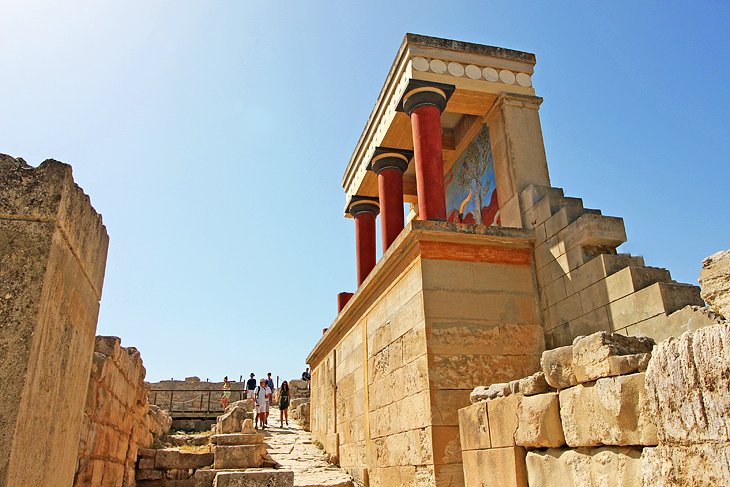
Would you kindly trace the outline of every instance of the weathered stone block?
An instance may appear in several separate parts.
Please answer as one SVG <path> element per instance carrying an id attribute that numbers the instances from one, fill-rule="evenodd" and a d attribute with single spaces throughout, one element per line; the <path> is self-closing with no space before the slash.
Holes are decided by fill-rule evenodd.
<path id="1" fill-rule="evenodd" d="M 546 382 L 552 387 L 559 389 L 564 389 L 576 385 L 578 382 L 572 368 L 573 350 L 572 345 L 561 347 L 543 352 L 541 357 L 540 364 L 544 373 Z"/>
<path id="2" fill-rule="evenodd" d="M 573 350 L 572 369 L 579 383 L 588 382 L 604 377 L 630 374 L 646 368 L 654 342 L 650 337 L 629 337 L 615 333 L 599 332 L 586 337 L 579 337 L 574 341 Z"/>
<path id="3" fill-rule="evenodd" d="M 539 395 L 524 397 L 518 402 L 518 426 L 514 437 L 516 445 L 531 448 L 560 447 L 566 443 L 561 423 L 558 393 L 549 393 Z"/>
<path id="4" fill-rule="evenodd" d="M 215 445 L 227 446 L 242 445 L 251 445 L 263 443 L 264 439 L 263 435 L 255 431 L 251 433 L 217 434 L 210 437 L 210 442 Z"/>
<path id="5" fill-rule="evenodd" d="M 245 419 L 247 419 L 253 408 L 253 401 L 249 399 L 232 403 L 228 406 L 223 414 L 217 418 L 217 433 L 222 434 L 238 433 L 242 431 L 242 424 Z"/>
<path id="6" fill-rule="evenodd" d="M 538 372 L 530 376 L 520 379 L 519 392 L 526 396 L 548 393 L 551 389 L 546 380 L 544 372 Z"/>
<path id="7" fill-rule="evenodd" d="M 487 411 L 491 443 L 493 448 L 500 447 L 515 446 L 514 435 L 518 426 L 518 410 L 520 401 L 523 397 L 519 395 L 513 395 L 505 397 L 497 398 L 487 401 Z"/>
<path id="8" fill-rule="evenodd" d="M 294 472 L 285 470 L 257 470 L 259 471 L 236 472 L 218 472 L 215 477 L 213 487 L 259 487 L 264 485 L 268 487 L 293 487 L 294 483 Z"/>
<path id="9" fill-rule="evenodd" d="M 509 387 L 509 383 L 499 383 L 495 384 L 492 384 L 488 386 L 478 386 L 474 388 L 470 395 L 470 400 L 472 403 L 509 395 L 511 392 Z"/>
<path id="10" fill-rule="evenodd" d="M 653 445 L 657 443 L 656 428 L 650 415 L 646 403 L 647 398 L 644 389 L 644 372 L 631 375 L 600 379 L 593 383 L 582 384 L 559 392 L 560 414 L 566 442 L 570 447 L 581 447 L 602 445 Z"/>
<path id="11" fill-rule="evenodd" d="M 654 487 L 678 487 L 682 486 L 703 487 L 714 487 L 730 485 L 730 445 L 708 443 L 685 446 L 660 445 L 655 448 L 645 448 L 641 457 L 641 469 L 644 485 Z"/>
<path id="12" fill-rule="evenodd" d="M 462 452 L 465 487 L 527 487 L 528 483 L 525 462 L 525 450 L 521 447 L 505 447 L 503 448 L 494 448 L 487 450 L 472 450 Z"/>
<path id="13" fill-rule="evenodd" d="M 487 409 L 487 403 L 483 401 L 461 409 L 459 409 L 459 426 L 461 445 L 462 450 L 490 449 L 491 445 Z"/>
<path id="14" fill-rule="evenodd" d="M 200 468 L 206 466 L 210 466 L 213 462 L 213 453 L 208 453 L 188 452 L 170 449 L 162 449 L 157 451 L 155 458 L 155 469 L 183 469 Z"/>
<path id="15" fill-rule="evenodd" d="M 550 449 L 543 451 L 531 451 L 527 453 L 526 461 L 528 478 L 530 487 L 544 487 L 567 486 L 581 487 L 586 486 L 598 486 L 643 487 L 641 476 L 641 455 L 642 449 L 637 447 L 600 447 L 598 448 L 560 449 Z M 645 484 L 649 486 L 655 486 L 659 484 Z"/>
<path id="16" fill-rule="evenodd" d="M 263 458 L 265 451 L 262 445 L 238 445 L 234 446 L 214 446 L 214 469 L 233 469 L 244 468 L 261 467 Z"/>
<path id="17" fill-rule="evenodd" d="M 701 288 L 701 296 L 709 305 L 713 309 L 727 319 L 730 319 L 730 250 L 726 250 L 714 254 L 704 259 L 702 263 L 699 280 Z"/>
<path id="18" fill-rule="evenodd" d="M 685 333 L 678 338 L 671 338 L 655 347 L 652 358 L 646 371 L 646 388 L 651 415 L 656 418 L 659 438 L 662 442 L 685 444 L 708 442 L 730 443 L 730 355 L 730 324 L 720 324 Z"/>

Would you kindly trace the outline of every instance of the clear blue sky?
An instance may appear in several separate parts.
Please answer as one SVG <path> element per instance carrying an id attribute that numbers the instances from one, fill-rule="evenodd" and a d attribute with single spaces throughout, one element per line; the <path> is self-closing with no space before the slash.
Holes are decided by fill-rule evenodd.
<path id="1" fill-rule="evenodd" d="M 729 173 L 730 4 L 723 2 L 593 2 L 423 1 L 415 2 L 217 1 L 0 1 L 0 152 L 22 157 L 34 166 L 49 157 L 73 164 L 75 178 L 104 217 L 111 239 L 98 333 L 121 336 L 124 345 L 139 347 L 151 380 L 197 375 L 204 379 L 270 371 L 285 378 L 301 374 L 307 353 L 336 313 L 336 293 L 355 288 L 353 222 L 342 217 L 341 176 L 406 31 L 534 52 L 538 61 L 533 85 L 544 100 L 541 117 L 553 184 L 609 215 L 624 216 L 630 241 L 622 249 L 645 257 L 648 265 L 668 267 L 676 280 L 696 283 L 701 258 L 730 246 Z"/>

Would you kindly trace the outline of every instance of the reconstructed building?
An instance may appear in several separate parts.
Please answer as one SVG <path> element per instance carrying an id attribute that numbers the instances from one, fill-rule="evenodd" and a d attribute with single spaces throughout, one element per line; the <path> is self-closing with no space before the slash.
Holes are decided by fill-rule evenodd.
<path id="1" fill-rule="evenodd" d="M 574 337 L 603 330 L 662 339 L 682 332 L 682 322 L 669 316 L 689 304 L 703 305 L 697 287 L 674 282 L 666 270 L 644 266 L 642 258 L 615 251 L 626 238 L 622 219 L 584 208 L 580 199 L 565 196 L 560 188 L 551 187 L 539 119 L 540 101 L 531 83 L 536 57 L 526 52 L 410 34 L 404 39 L 344 174 L 345 215 L 354 219 L 356 238 L 357 291 L 338 295 L 338 315 L 306 359 L 312 368 L 311 430 L 316 439 L 363 485 L 464 485 L 457 410 L 469 404 L 469 394 L 475 386 L 518 379 L 538 371 L 542 351 L 572 343 Z M 376 223 L 380 219 L 383 257 L 376 259 Z M 412 205 L 408 217 L 404 213 L 404 203 Z"/>

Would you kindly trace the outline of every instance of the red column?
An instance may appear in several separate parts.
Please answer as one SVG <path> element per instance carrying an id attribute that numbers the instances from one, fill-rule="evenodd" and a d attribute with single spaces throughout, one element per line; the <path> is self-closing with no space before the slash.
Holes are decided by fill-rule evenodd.
<path id="1" fill-rule="evenodd" d="M 353 293 L 347 292 L 342 292 L 337 294 L 337 302 L 338 314 L 339 314 L 353 296 Z"/>
<path id="2" fill-rule="evenodd" d="M 364 281 L 375 266 L 376 262 L 376 233 L 375 222 L 379 209 L 378 204 L 369 200 L 351 202 L 349 210 L 355 221 L 356 255 L 357 276 L 358 286 Z"/>
<path id="3" fill-rule="evenodd" d="M 421 88 L 413 91 L 404 97 L 404 108 L 411 118 L 414 147 L 414 157 L 416 168 L 416 178 L 418 195 L 419 219 L 424 220 L 446 220 L 446 208 L 442 151 L 442 133 L 440 116 L 446 104 L 446 97 L 442 90 Z"/>
<path id="4" fill-rule="evenodd" d="M 379 191 L 382 248 L 384 253 L 404 229 L 403 174 L 408 166 L 408 160 L 407 151 L 389 152 L 385 149 L 379 148 L 371 164 L 372 170 L 377 174 Z"/>

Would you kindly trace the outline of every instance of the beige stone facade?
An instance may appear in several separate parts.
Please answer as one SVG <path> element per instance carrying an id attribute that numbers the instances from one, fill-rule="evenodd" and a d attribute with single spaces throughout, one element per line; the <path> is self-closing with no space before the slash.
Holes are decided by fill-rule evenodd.
<path id="1" fill-rule="evenodd" d="M 50 159 L 34 169 L 21 160 L 0 154 L 0 324 L 0 431 L 0 486 L 71 485 L 76 467 L 79 438 L 94 346 L 94 340 L 106 260 L 108 237 L 100 215 L 92 208 L 88 196 L 74 183 L 70 166 Z"/>

